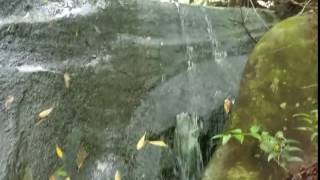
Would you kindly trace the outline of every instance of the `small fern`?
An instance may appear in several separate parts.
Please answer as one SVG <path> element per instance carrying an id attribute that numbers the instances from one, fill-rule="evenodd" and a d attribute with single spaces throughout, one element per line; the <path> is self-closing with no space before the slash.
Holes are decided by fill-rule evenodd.
<path id="1" fill-rule="evenodd" d="M 300 157 L 295 155 L 295 154 L 303 151 L 297 146 L 299 142 L 294 140 L 285 138 L 282 131 L 278 131 L 275 135 L 271 135 L 269 132 L 261 130 L 260 126 L 254 125 L 250 127 L 248 132 L 244 132 L 240 129 L 234 129 L 221 134 L 216 135 L 211 139 L 222 139 L 222 145 L 227 144 L 230 139 L 233 138 L 237 140 L 241 144 L 243 144 L 245 137 L 248 136 L 258 141 L 260 150 L 266 155 L 268 162 L 274 161 L 280 166 L 286 170 L 287 163 L 292 162 L 301 162 L 302 160 Z"/>
<path id="2" fill-rule="evenodd" d="M 318 110 L 316 109 L 314 110 L 313 110 L 308 113 L 298 113 L 293 115 L 293 117 L 295 117 L 304 122 L 305 124 L 305 126 L 298 127 L 295 129 L 302 131 L 306 131 L 311 133 L 310 140 L 317 143 L 318 141 Z"/>

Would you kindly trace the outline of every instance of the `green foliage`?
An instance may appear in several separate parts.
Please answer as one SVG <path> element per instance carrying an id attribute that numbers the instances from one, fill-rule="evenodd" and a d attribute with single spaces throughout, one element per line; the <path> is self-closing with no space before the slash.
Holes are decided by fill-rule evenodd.
<path id="1" fill-rule="evenodd" d="M 51 175 L 49 179 L 55 179 L 60 177 L 68 179 L 70 179 L 68 175 L 68 173 L 65 169 L 63 165 L 62 167 L 58 168 L 53 174 L 54 175 Z M 56 144 L 56 149 L 55 147 L 56 153 L 56 154 L 58 157 L 60 159 L 64 161 L 65 160 L 64 157 L 64 153 L 60 147 Z"/>
<path id="2" fill-rule="evenodd" d="M 222 144 L 225 145 L 231 138 L 232 137 L 239 141 L 239 143 L 241 143 L 242 144 L 244 140 L 244 134 L 241 129 L 235 129 L 230 131 L 229 131 L 222 134 L 215 135 L 215 136 L 211 138 L 213 139 L 217 139 L 222 138 Z"/>
<path id="3" fill-rule="evenodd" d="M 60 177 L 67 177 L 68 175 L 68 173 L 63 169 L 65 168 L 61 167 L 55 171 L 54 174 L 55 176 Z"/>
<path id="4" fill-rule="evenodd" d="M 303 151 L 300 148 L 296 146 L 299 142 L 285 138 L 282 132 L 283 131 L 279 131 L 273 136 L 269 134 L 271 133 L 264 131 L 262 131 L 260 139 L 259 144 L 260 149 L 266 154 L 268 155 L 268 161 L 269 163 L 272 159 L 273 160 L 279 165 L 284 168 L 285 168 L 288 162 L 302 162 L 302 159 L 299 157 L 294 155 L 294 153 L 301 152 Z"/>
<path id="5" fill-rule="evenodd" d="M 293 117 L 297 117 L 297 118 L 305 123 L 305 126 L 298 127 L 296 128 L 297 130 L 310 132 L 311 134 L 310 138 L 312 142 L 318 142 L 318 110 L 316 109 L 314 110 L 313 110 L 308 113 L 298 113 L 293 115 Z"/>
<path id="6" fill-rule="evenodd" d="M 249 131 L 245 133 L 240 129 L 234 129 L 221 134 L 216 135 L 211 139 L 222 139 L 222 145 L 226 145 L 231 138 L 236 139 L 239 143 L 243 144 L 245 136 L 249 136 L 258 141 L 260 150 L 264 153 L 267 157 L 268 162 L 274 160 L 277 164 L 285 169 L 288 162 L 300 162 L 303 160 L 295 154 L 303 151 L 297 146 L 299 142 L 294 140 L 285 138 L 282 131 L 278 131 L 275 135 L 271 135 L 269 132 L 261 130 L 260 126 L 254 125 L 249 128 Z"/>

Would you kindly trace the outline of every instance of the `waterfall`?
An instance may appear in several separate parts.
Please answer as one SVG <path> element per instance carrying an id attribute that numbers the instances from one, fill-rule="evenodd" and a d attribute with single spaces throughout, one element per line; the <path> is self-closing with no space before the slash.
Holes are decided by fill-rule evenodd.
<path id="1" fill-rule="evenodd" d="M 197 180 L 201 179 L 204 167 L 207 165 L 217 145 L 217 141 L 213 141 L 211 137 L 222 132 L 224 128 L 226 121 L 228 118 L 227 114 L 224 113 L 222 106 L 212 111 L 209 118 L 205 118 L 200 117 L 195 113 L 187 113 L 183 112 L 178 114 L 176 117 L 176 126 L 174 134 L 174 140 L 173 150 L 177 157 L 179 167 L 180 179 L 183 180 Z"/>
<path id="2" fill-rule="evenodd" d="M 206 13 L 206 8 L 202 8 L 202 9 L 204 16 L 205 21 L 207 25 L 207 32 L 209 36 L 210 41 L 212 45 L 212 56 L 214 57 L 215 63 L 216 61 L 219 65 L 221 62 L 221 60 L 227 57 L 227 51 L 221 50 L 220 47 L 219 43 L 216 37 L 216 35 L 214 31 L 211 23 L 208 18 L 207 11 Z"/>
<path id="3" fill-rule="evenodd" d="M 177 124 L 174 135 L 174 150 L 177 154 L 177 157 L 180 170 L 180 179 L 187 180 L 198 180 L 201 175 L 201 171 L 203 168 L 203 163 L 201 151 L 199 141 L 198 141 L 202 127 L 202 123 L 199 121 L 199 117 L 195 113 L 191 114 L 185 113 L 181 113 L 176 116 L 176 122 Z"/>
<path id="4" fill-rule="evenodd" d="M 185 40 L 186 48 L 186 53 L 187 69 L 188 70 L 190 71 L 193 67 L 194 63 L 193 62 L 193 48 L 190 44 L 189 36 L 186 34 L 185 25 L 184 11 L 183 10 L 178 2 L 174 1 L 173 3 L 174 3 L 177 9 L 179 17 L 181 30 L 182 32 L 182 36 Z"/>

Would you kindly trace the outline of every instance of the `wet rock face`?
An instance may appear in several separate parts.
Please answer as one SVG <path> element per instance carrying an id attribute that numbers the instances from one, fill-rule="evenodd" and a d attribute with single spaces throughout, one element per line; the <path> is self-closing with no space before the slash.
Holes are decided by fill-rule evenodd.
<path id="1" fill-rule="evenodd" d="M 21 0 L 14 0 L 10 1 L 4 0 L 0 0 L 0 16 L 6 16 L 10 14 L 15 11 L 16 8 L 17 10 L 19 5 L 21 7 L 23 3 Z"/>
<path id="2" fill-rule="evenodd" d="M 9 0 L 11 1 L 5 0 L 0 0 L 0 17 L 4 17 L 13 15 L 14 16 L 24 16 L 35 11 L 37 11 L 45 8 L 48 7 L 48 13 L 50 10 L 52 14 L 58 13 L 60 12 L 53 12 L 56 11 L 62 11 L 63 8 L 71 8 L 78 7 L 84 4 L 88 3 L 93 3 L 97 1 L 97 0 L 93 1 L 81 0 Z M 43 14 L 41 15 L 45 16 L 47 15 Z M 53 5 L 55 6 L 50 6 Z"/>
<path id="3" fill-rule="evenodd" d="M 147 146 L 138 152 L 135 147 L 138 140 L 145 132 L 159 138 L 175 126 L 175 115 L 181 112 L 196 113 L 208 122 L 211 111 L 222 105 L 225 97 L 237 94 L 239 82 L 247 54 L 253 45 L 240 25 L 235 24 L 230 19 L 239 19 L 238 11 L 233 9 L 215 10 L 164 3 L 144 1 L 132 1 L 123 3 L 119 1 L 112 1 L 103 9 L 93 6 L 89 14 L 60 17 L 37 19 L 30 9 L 30 17 L 19 19 L 19 24 L 7 15 L 0 25 L 0 150 L 0 179 L 30 179 L 39 180 L 46 179 L 60 167 L 64 167 L 72 179 L 106 179 L 112 177 L 118 169 L 124 179 L 172 179 L 180 177 L 174 170 L 176 157 L 169 142 L 169 148 L 165 149 L 152 146 Z M 253 36 L 258 37 L 264 33 L 264 28 L 257 18 L 253 15 L 248 18 L 248 27 L 254 31 Z M 88 155 L 81 168 L 77 169 L 77 155 L 80 148 L 84 148 Z M 52 107 L 52 112 L 39 124 L 38 113 Z M 59 145 L 64 152 L 64 160 L 58 159 L 55 153 L 55 145 Z M 69 88 L 65 86 L 64 73 L 70 75 Z M 271 23 L 276 19 L 269 19 Z"/>
<path id="4" fill-rule="evenodd" d="M 310 133 L 301 133 L 295 129 L 299 126 L 304 126 L 292 115 L 296 113 L 308 112 L 318 108 L 317 93 L 318 89 L 317 76 L 318 71 L 317 48 L 317 31 L 318 25 L 316 16 L 312 14 L 292 17 L 285 20 L 276 25 L 261 38 L 252 53 L 246 65 L 240 87 L 240 91 L 234 111 L 228 128 L 241 128 L 245 130 L 249 128 L 252 124 L 257 124 L 267 131 L 274 133 L 282 130 L 286 138 L 294 139 L 300 142 L 299 146 L 303 151 L 302 159 L 307 162 L 312 161 L 317 154 L 314 147 L 310 140 Z M 243 146 L 231 141 L 228 145 L 218 148 L 217 152 L 208 168 L 208 178 L 205 180 L 224 179 L 229 173 L 230 177 L 238 176 L 230 172 L 243 171 L 242 175 L 258 179 L 262 179 L 267 176 L 274 179 L 283 179 L 287 176 L 276 164 L 268 163 L 266 155 L 260 153 L 256 144 L 249 140 Z M 295 164 L 289 164 L 287 168 L 293 168 Z M 237 169 L 237 171 L 228 171 L 228 169 Z M 210 174 L 215 174 L 215 177 L 210 178 Z"/>

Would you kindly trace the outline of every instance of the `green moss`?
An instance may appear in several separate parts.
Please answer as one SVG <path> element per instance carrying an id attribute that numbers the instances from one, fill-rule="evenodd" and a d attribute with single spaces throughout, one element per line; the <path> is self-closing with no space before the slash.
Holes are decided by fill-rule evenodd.
<path id="1" fill-rule="evenodd" d="M 284 134 L 288 138 L 297 140 L 301 142 L 300 147 L 303 148 L 304 154 L 312 156 L 313 148 L 307 135 L 298 132 L 294 129 L 297 125 L 296 121 L 292 119 L 293 114 L 300 112 L 308 111 L 317 107 L 317 101 L 312 101 L 312 99 L 317 99 L 317 77 L 318 70 L 317 51 L 317 18 L 313 15 L 306 15 L 292 17 L 276 25 L 260 40 L 251 54 L 245 68 L 240 87 L 240 94 L 237 99 L 237 104 L 231 117 L 228 129 L 240 128 L 247 129 L 256 122 L 267 131 L 273 133 L 285 129 Z M 271 176 L 275 179 L 283 179 L 284 172 L 274 164 L 267 162 L 267 157 L 262 156 L 260 159 L 255 158 L 254 154 L 259 153 L 259 148 L 255 143 L 245 141 L 243 147 L 235 146 L 228 146 L 233 151 L 221 151 L 222 154 L 214 155 L 212 164 L 216 164 L 222 167 L 211 167 L 213 172 L 217 169 L 221 169 L 227 173 L 229 179 L 258 179 L 262 177 L 267 177 Z M 244 168 L 235 164 L 234 162 L 245 164 L 252 168 L 251 170 L 258 173 L 259 178 L 253 173 Z M 312 84 L 316 86 L 308 88 L 303 88 Z M 221 157 L 229 157 L 224 160 Z"/>
<path id="2" fill-rule="evenodd" d="M 239 163 L 234 167 L 233 167 L 229 170 L 228 170 L 226 179 L 229 180 L 255 180 L 259 179 L 258 176 L 258 172 L 250 171 L 245 167 Z"/>

